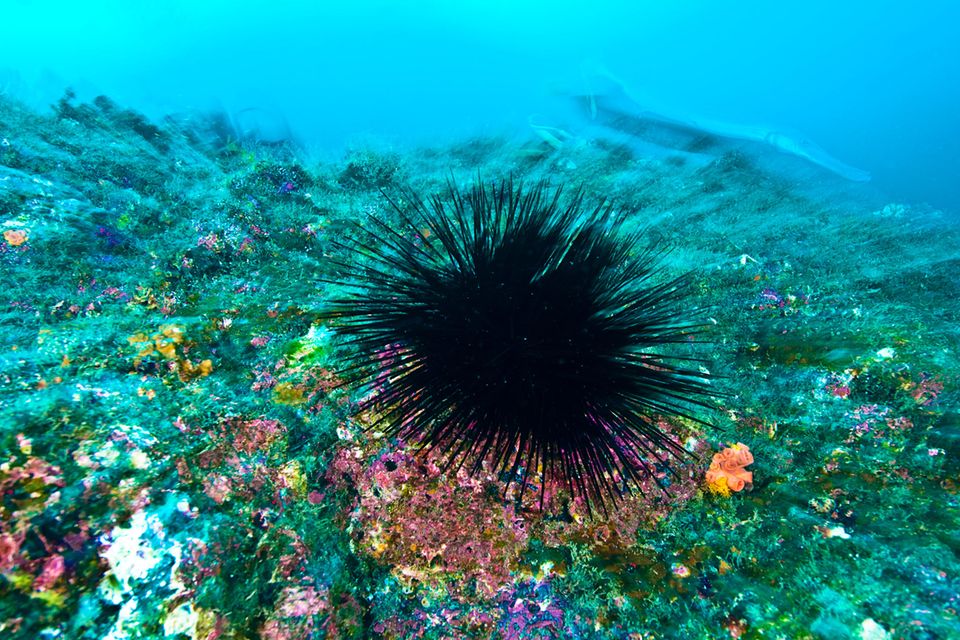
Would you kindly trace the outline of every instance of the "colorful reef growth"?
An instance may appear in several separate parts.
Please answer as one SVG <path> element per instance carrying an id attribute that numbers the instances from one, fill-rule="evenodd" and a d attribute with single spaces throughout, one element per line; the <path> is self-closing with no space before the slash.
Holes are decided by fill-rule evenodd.
<path id="1" fill-rule="evenodd" d="M 233 141 L 212 121 L 171 118 L 157 124 L 102 97 L 87 105 L 69 95 L 42 115 L 0 97 L 0 582 L 0 637 L 238 639 L 351 638 L 871 638 L 959 638 L 958 377 L 957 229 L 938 211 L 835 190 L 827 200 L 762 172 L 740 155 L 692 168 L 678 158 L 647 159 L 608 145 L 553 146 L 489 138 L 413 152 L 354 150 L 339 162 L 309 161 L 293 148 Z M 484 362 L 464 346 L 431 343 L 473 359 L 423 381 L 410 340 L 395 324 L 421 294 L 412 272 L 434 286 L 473 237 L 466 227 L 481 217 L 418 218 L 415 194 L 440 196 L 446 213 L 457 199 L 511 202 L 510 175 L 545 201 L 564 183 L 557 230 L 570 256 L 548 253 L 534 275 L 564 269 L 564 257 L 616 255 L 617 261 L 576 260 L 548 316 L 573 323 L 576 307 L 559 302 L 601 296 L 595 320 L 636 329 L 630 301 L 637 294 L 660 304 L 654 341 L 612 359 L 668 397 L 621 386 L 619 402 L 593 400 L 613 375 L 598 365 L 563 374 L 568 357 L 553 344 L 550 379 L 574 384 L 563 412 L 531 428 L 497 404 L 545 380 L 520 366 L 471 406 L 467 374 Z M 606 408 L 604 446 L 569 457 L 576 430 L 557 424 L 569 412 L 582 419 L 584 402 Z M 479 320 L 498 339 L 480 346 L 496 359 L 510 304 Z M 628 277 L 652 247 L 667 247 L 649 280 Z M 565 205 L 583 203 L 565 222 Z"/>

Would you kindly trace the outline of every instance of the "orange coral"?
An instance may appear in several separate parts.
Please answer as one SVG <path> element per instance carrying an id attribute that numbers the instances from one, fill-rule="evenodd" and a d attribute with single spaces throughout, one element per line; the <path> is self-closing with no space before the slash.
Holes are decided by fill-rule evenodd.
<path id="1" fill-rule="evenodd" d="M 752 472 L 744 470 L 746 466 L 754 463 L 754 458 L 748 447 L 740 442 L 736 445 L 726 448 L 714 455 L 710 466 L 706 474 L 707 487 L 713 492 L 728 496 L 731 491 L 738 492 L 744 489 L 748 485 L 752 485 Z"/>
<path id="2" fill-rule="evenodd" d="M 12 230 L 5 230 L 3 233 L 4 240 L 11 246 L 16 247 L 24 244 L 28 239 L 26 231 L 18 229 Z"/>

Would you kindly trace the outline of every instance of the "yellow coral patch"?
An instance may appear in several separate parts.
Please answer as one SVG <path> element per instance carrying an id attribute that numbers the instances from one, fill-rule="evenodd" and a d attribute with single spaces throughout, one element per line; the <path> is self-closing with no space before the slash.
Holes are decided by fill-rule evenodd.
<path id="1" fill-rule="evenodd" d="M 162 356 L 168 360 L 172 360 L 176 359 L 176 354 L 175 343 L 162 340 L 158 338 L 155 343 L 157 352 L 159 352 Z"/>
<path id="2" fill-rule="evenodd" d="M 180 325 L 172 324 L 160 325 L 160 331 L 163 336 L 178 344 L 184 341 L 184 328 Z"/>
<path id="3" fill-rule="evenodd" d="M 195 365 L 188 360 L 182 360 L 179 364 L 179 376 L 182 381 L 186 382 L 198 378 L 207 376 L 213 371 L 212 360 L 206 359 Z"/>
<path id="4" fill-rule="evenodd" d="M 303 498 L 306 494 L 307 483 L 299 462 L 294 460 L 287 463 L 280 468 L 280 475 L 295 497 Z"/>
<path id="5" fill-rule="evenodd" d="M 721 476 L 714 480 L 707 482 L 707 487 L 710 492 L 724 497 L 728 497 L 731 495 L 731 491 L 728 485 L 725 477 Z"/>
<path id="6" fill-rule="evenodd" d="M 280 404 L 295 405 L 305 404 L 306 400 L 304 390 L 288 382 L 284 382 L 276 385 L 274 389 L 274 401 Z"/>

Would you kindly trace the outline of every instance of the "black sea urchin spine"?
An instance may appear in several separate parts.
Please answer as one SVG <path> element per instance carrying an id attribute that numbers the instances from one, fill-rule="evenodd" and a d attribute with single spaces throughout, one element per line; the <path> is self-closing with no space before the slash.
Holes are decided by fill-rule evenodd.
<path id="1" fill-rule="evenodd" d="M 506 182 L 488 187 L 478 184 L 465 194 L 453 186 L 426 202 L 406 193 L 407 206 L 391 201 L 397 220 L 394 224 L 372 216 L 360 225 L 360 239 L 340 246 L 353 256 L 340 264 L 342 281 L 351 289 L 348 296 L 331 300 L 325 315 L 352 350 L 342 374 L 348 383 L 370 391 L 359 408 L 375 410 L 382 431 L 417 445 L 424 451 L 441 450 L 450 469 L 478 471 L 486 459 L 524 494 L 531 472 L 542 471 L 541 500 L 547 482 L 564 482 L 571 492 L 604 505 L 654 474 L 654 463 L 686 453 L 682 446 L 656 426 L 658 416 L 682 416 L 696 420 L 691 408 L 710 406 L 711 386 L 699 360 L 668 354 L 669 345 L 689 342 L 702 328 L 702 315 L 688 307 L 689 276 L 663 280 L 658 264 L 663 250 L 647 245 L 640 232 L 623 232 L 626 215 L 605 203 L 585 209 L 580 191 L 567 198 L 541 182 L 528 189 Z"/>

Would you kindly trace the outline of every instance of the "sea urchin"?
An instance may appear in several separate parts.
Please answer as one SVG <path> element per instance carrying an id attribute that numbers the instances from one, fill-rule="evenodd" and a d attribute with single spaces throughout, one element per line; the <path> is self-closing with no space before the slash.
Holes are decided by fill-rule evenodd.
<path id="1" fill-rule="evenodd" d="M 686 450 L 657 426 L 655 416 L 691 416 L 691 405 L 709 406 L 710 384 L 697 359 L 667 354 L 665 345 L 687 342 L 702 328 L 701 315 L 684 306 L 691 277 L 664 279 L 657 264 L 663 250 L 642 241 L 641 232 L 623 233 L 624 213 L 605 203 L 585 209 L 581 191 L 566 198 L 542 182 L 527 190 L 509 181 L 488 187 L 478 184 L 465 194 L 453 186 L 426 202 L 406 192 L 406 206 L 390 200 L 397 221 L 390 223 L 372 216 L 359 226 L 359 239 L 339 245 L 354 257 L 337 263 L 350 295 L 332 300 L 324 314 L 351 350 L 341 376 L 368 391 L 359 409 L 374 409 L 381 431 L 442 454 L 448 467 L 476 473 L 487 460 L 507 481 L 519 483 L 521 500 L 531 473 L 542 473 L 541 492 L 547 482 L 563 482 L 573 494 L 605 505 L 653 474 L 655 463 Z"/>

